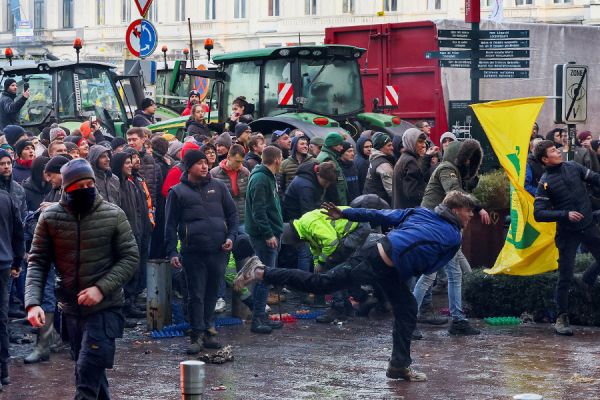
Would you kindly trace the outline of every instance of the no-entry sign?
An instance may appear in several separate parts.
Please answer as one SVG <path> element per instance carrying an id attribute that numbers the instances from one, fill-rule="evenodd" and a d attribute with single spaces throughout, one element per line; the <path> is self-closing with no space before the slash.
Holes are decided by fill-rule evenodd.
<path id="1" fill-rule="evenodd" d="M 145 19 L 137 19 L 131 23 L 127 29 L 125 38 L 128 49 L 135 57 L 145 58 L 151 55 L 157 47 L 157 33 L 156 29 L 152 23 Z"/>

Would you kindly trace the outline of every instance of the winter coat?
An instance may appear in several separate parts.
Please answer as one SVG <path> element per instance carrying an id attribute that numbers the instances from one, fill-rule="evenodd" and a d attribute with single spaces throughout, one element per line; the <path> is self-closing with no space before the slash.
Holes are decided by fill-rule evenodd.
<path id="1" fill-rule="evenodd" d="M 20 125 L 19 118 L 19 114 L 22 107 L 23 107 L 27 100 L 24 96 L 20 96 L 16 99 L 16 94 L 10 93 L 6 91 L 3 91 L 0 97 L 0 130 L 2 130 L 8 125 Z"/>
<path id="2" fill-rule="evenodd" d="M 190 118 L 186 123 L 185 128 L 189 136 L 192 136 L 197 134 L 205 136 L 209 138 L 213 136 L 213 132 L 217 132 L 219 134 L 224 131 L 224 123 L 201 123 L 194 120 Z"/>
<path id="3" fill-rule="evenodd" d="M 340 155 L 326 146 L 323 146 L 320 153 L 317 157 L 317 161 L 320 163 L 328 161 L 332 161 L 336 167 L 337 179 L 337 183 L 335 186 L 331 186 L 327 189 L 325 199 L 338 205 L 349 205 L 348 196 L 348 190 L 346 180 L 338 160 Z"/>
<path id="4" fill-rule="evenodd" d="M 353 161 L 345 161 L 340 159 L 339 163 L 345 178 L 348 190 L 348 202 L 350 203 L 357 197 L 362 194 L 359 190 L 359 181 L 358 172 L 356 167 Z"/>
<path id="5" fill-rule="evenodd" d="M 302 215 L 301 218 L 294 220 L 293 225 L 297 232 L 300 239 L 308 243 L 312 254 L 316 257 L 319 263 L 331 265 L 336 263 L 335 260 L 345 261 L 351 253 L 360 248 L 363 243 L 354 243 L 352 249 L 348 246 L 344 246 L 344 239 L 361 228 L 361 235 L 366 239 L 370 230 L 369 225 L 356 222 L 352 222 L 345 219 L 332 220 L 318 208 Z M 342 206 L 341 209 L 345 209 L 349 207 Z"/>
<path id="6" fill-rule="evenodd" d="M 245 155 L 244 160 L 244 165 L 251 173 L 255 166 L 262 164 L 262 158 L 257 154 L 252 151 L 250 151 Z"/>
<path id="7" fill-rule="evenodd" d="M 27 204 L 25 191 L 21 185 L 16 182 L 11 176 L 7 179 L 0 176 L 0 189 L 10 194 L 19 210 L 21 215 L 21 219 L 24 219 L 27 213 Z"/>
<path id="8" fill-rule="evenodd" d="M 101 310 L 122 307 L 124 303 L 123 286 L 133 277 L 139 262 L 138 248 L 125 214 L 121 209 L 97 196 L 90 212 L 81 216 L 75 215 L 66 204 L 66 193 L 59 202 L 50 206 L 42 213 L 37 224 L 29 257 L 26 281 L 25 302 L 26 308 L 42 304 L 44 287 L 52 262 L 55 266 L 57 275 L 56 294 L 65 314 L 85 317 Z M 95 306 L 79 306 L 77 300 L 78 292 L 93 286 L 97 286 L 105 298 Z"/>
<path id="9" fill-rule="evenodd" d="M 32 177 L 23 182 L 22 186 L 25 192 L 26 202 L 28 211 L 34 211 L 38 209 L 40 205 L 44 200 L 45 196 L 50 192 L 51 186 L 46 182 L 35 182 Z"/>
<path id="10" fill-rule="evenodd" d="M 236 205 L 238 212 L 239 224 L 244 224 L 245 201 L 250 173 L 247 168 L 243 167 L 243 165 L 239 171 L 233 171 L 227 168 L 227 160 L 224 160 L 217 166 L 209 171 L 212 177 L 224 183 L 232 197 Z M 234 190 L 232 182 L 235 176 L 236 186 L 236 190 Z"/>
<path id="11" fill-rule="evenodd" d="M 4 270 L 12 267 L 19 268 L 24 255 L 24 237 L 23 226 L 21 220 L 20 212 L 13 198 L 6 191 L 0 191 L 0 225 L 3 229 L 0 229 L 0 270 Z"/>
<path id="12" fill-rule="evenodd" d="M 14 180 L 18 183 L 22 185 L 24 181 L 31 177 L 31 168 L 22 165 L 17 162 L 15 162 L 13 166 L 13 171 L 12 176 Z"/>
<path id="13" fill-rule="evenodd" d="M 307 163 L 314 164 L 316 161 L 310 153 L 303 157 L 300 163 L 296 157 L 297 153 L 297 138 L 295 137 L 292 141 L 292 147 L 291 154 L 288 158 L 284 159 L 281 165 L 279 174 L 277 174 L 277 178 L 279 189 L 280 198 L 282 199 L 290 183 L 295 176 L 299 166 Z"/>
<path id="14" fill-rule="evenodd" d="M 168 197 L 168 193 L 171 188 L 180 182 L 180 179 L 184 171 L 184 167 L 182 163 L 179 163 L 170 169 L 166 177 L 162 186 L 161 194 L 165 199 Z"/>
<path id="15" fill-rule="evenodd" d="M 427 183 L 428 177 L 427 173 L 430 169 L 431 157 L 420 157 L 415 153 L 409 150 L 405 150 L 396 164 L 394 168 L 393 177 L 393 208 L 414 208 L 421 204 Z"/>
<path id="16" fill-rule="evenodd" d="M 198 183 L 193 183 L 188 180 L 187 173 L 183 173 L 180 184 L 174 186 L 169 192 L 166 207 L 166 220 L 165 235 L 166 251 L 169 259 L 177 255 L 177 240 L 178 236 L 181 243 L 181 254 L 192 253 L 213 253 L 223 251 L 222 246 L 227 239 L 235 240 L 239 227 L 237 210 L 230 193 L 224 183 L 208 175 L 205 181 Z"/>
<path id="17" fill-rule="evenodd" d="M 91 165 L 95 175 L 95 185 L 98 191 L 103 198 L 105 200 L 118 206 L 120 206 L 120 186 L 119 179 L 114 175 L 110 169 L 104 170 L 99 169 L 97 163 L 101 155 L 109 151 L 110 150 L 100 145 L 94 145 L 89 148 L 88 160 Z"/>
<path id="18" fill-rule="evenodd" d="M 147 153 L 144 148 L 140 155 L 141 161 L 141 165 L 139 173 L 146 183 L 150 192 L 153 205 L 157 204 L 157 197 L 162 187 L 162 183 L 163 179 L 161 175 L 160 167 L 155 163 L 153 156 Z"/>
<path id="19" fill-rule="evenodd" d="M 59 188 L 52 188 L 45 196 L 43 200 L 44 202 L 48 202 L 52 203 L 59 202 L 61 197 L 62 197 L 62 187 L 57 187 Z"/>
<path id="20" fill-rule="evenodd" d="M 576 231 L 583 230 L 593 223 L 592 207 L 585 183 L 600 187 L 600 174 L 594 172 L 575 162 L 564 162 L 557 166 L 546 166 L 545 172 L 540 179 L 534 202 L 534 218 L 540 222 L 557 222 L 558 230 Z M 585 217 L 579 222 L 570 222 L 567 215 L 571 211 L 577 211 Z"/>
<path id="21" fill-rule="evenodd" d="M 393 156 L 388 156 L 378 150 L 373 149 L 369 161 L 369 167 L 367 173 L 363 194 L 376 194 L 389 204 L 392 204 L 392 199 L 393 173 L 394 167 L 393 160 Z"/>
<path id="22" fill-rule="evenodd" d="M 250 176 L 247 190 L 245 208 L 245 230 L 248 235 L 254 238 L 262 240 L 267 240 L 274 236 L 279 238 L 283 230 L 282 212 L 279 197 L 277 191 L 276 179 L 272 172 L 265 166 L 261 164 L 255 167 Z"/>
<path id="23" fill-rule="evenodd" d="M 369 159 L 364 154 L 364 145 L 367 141 L 371 141 L 368 137 L 362 136 L 357 140 L 357 149 L 355 158 L 354 163 L 357 169 L 358 175 L 359 193 L 363 193 L 368 169 L 369 165 Z"/>
<path id="24" fill-rule="evenodd" d="M 323 187 L 319 184 L 315 170 L 315 164 L 311 163 L 305 163 L 300 166 L 297 171 L 296 176 L 291 182 L 285 193 L 282 207 L 283 211 L 283 220 L 287 222 L 299 218 L 306 213 L 319 208 L 322 202 L 325 191 Z"/>
<path id="25" fill-rule="evenodd" d="M 476 177 L 483 158 L 483 152 L 478 141 L 471 139 L 467 139 L 461 142 L 451 142 L 448 146 L 444 154 L 443 160 L 432 174 L 427 184 L 421 205 L 423 207 L 433 209 L 442 202 L 447 193 L 453 190 L 468 191 L 474 189 L 473 185 L 468 185 L 472 182 L 477 182 L 472 178 Z"/>
<path id="26" fill-rule="evenodd" d="M 461 223 L 459 218 L 445 206 L 441 205 L 432 210 L 421 207 L 411 209 L 379 210 L 352 208 L 342 210 L 342 217 L 351 221 L 375 223 L 375 224 L 393 228 L 386 236 L 392 246 L 390 257 L 401 279 L 406 281 L 417 275 L 434 273 L 444 266 L 455 256 L 461 245 Z"/>
<path id="27" fill-rule="evenodd" d="M 135 127 L 145 127 L 149 125 L 156 123 L 155 122 L 154 116 L 144 113 L 143 110 L 136 110 L 134 114 L 134 116 L 132 120 L 132 126 Z"/>
<path id="28" fill-rule="evenodd" d="M 535 197 L 535 195 L 539 181 L 544 172 L 545 168 L 543 164 L 539 161 L 536 158 L 533 154 L 529 154 L 527 159 L 526 174 L 524 185 L 525 188 L 531 195 Z"/>

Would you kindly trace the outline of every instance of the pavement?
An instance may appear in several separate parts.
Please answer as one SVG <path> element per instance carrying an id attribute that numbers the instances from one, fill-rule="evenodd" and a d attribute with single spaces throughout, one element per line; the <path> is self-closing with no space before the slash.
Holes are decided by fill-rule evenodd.
<path id="1" fill-rule="evenodd" d="M 479 320 L 473 323 L 484 331 L 479 336 L 453 337 L 446 332 L 447 326 L 418 325 L 424 334 L 424 339 L 413 343 L 413 367 L 427 374 L 429 381 L 421 383 L 410 383 L 385 378 L 385 369 L 391 350 L 391 319 L 390 315 L 367 318 L 356 318 L 340 324 L 323 325 L 311 320 L 298 320 L 269 335 L 258 335 L 250 332 L 248 324 L 220 328 L 219 341 L 233 346 L 234 361 L 219 365 L 206 365 L 206 388 L 203 399 L 377 399 L 445 400 L 454 399 L 510 399 L 518 393 L 538 393 L 545 399 L 600 399 L 600 328 L 576 327 L 574 337 L 557 337 L 549 324 L 527 324 L 518 326 L 492 327 Z M 141 325 L 126 331 L 125 337 L 117 342 L 116 367 L 108 372 L 112 399 L 180 399 L 179 363 L 192 358 L 185 354 L 187 338 L 152 339 Z M 11 384 L 5 387 L 0 399 L 68 399 L 74 396 L 74 365 L 67 352 L 52 354 L 50 362 L 25 366 L 22 361 L 32 345 L 12 345 Z"/>

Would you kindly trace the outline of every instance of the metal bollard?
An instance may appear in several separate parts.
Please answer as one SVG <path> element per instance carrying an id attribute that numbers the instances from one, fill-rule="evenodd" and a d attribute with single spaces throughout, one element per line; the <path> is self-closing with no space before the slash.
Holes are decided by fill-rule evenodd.
<path id="1" fill-rule="evenodd" d="M 543 400 L 543 396 L 541 395 L 530 393 L 522 393 L 524 394 L 519 394 L 514 396 L 513 399 L 514 400 Z"/>
<path id="2" fill-rule="evenodd" d="M 172 281 L 171 268 L 169 262 L 165 260 L 149 260 L 147 264 L 147 330 L 159 330 L 166 326 L 171 324 L 172 320 L 171 299 L 172 301 Z"/>
<path id="3" fill-rule="evenodd" d="M 191 360 L 189 361 L 184 361 L 180 363 L 180 377 L 182 400 L 201 400 L 204 389 L 205 379 L 205 370 L 204 372 L 205 363 L 201 361 Z"/>

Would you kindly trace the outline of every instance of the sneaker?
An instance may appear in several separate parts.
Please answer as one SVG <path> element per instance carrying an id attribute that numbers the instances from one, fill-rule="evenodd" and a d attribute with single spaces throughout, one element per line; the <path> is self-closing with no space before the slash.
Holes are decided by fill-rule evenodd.
<path id="1" fill-rule="evenodd" d="M 421 331 L 415 328 L 411 336 L 411 340 L 421 340 L 423 339 L 423 335 Z"/>
<path id="2" fill-rule="evenodd" d="M 271 308 L 268 304 L 266 305 L 265 306 L 265 313 L 267 314 L 271 312 Z"/>
<path id="3" fill-rule="evenodd" d="M 434 325 L 442 325 L 448 323 L 448 318 L 435 313 L 431 304 L 428 304 L 421 307 L 417 316 L 418 323 L 422 323 Z"/>
<path id="4" fill-rule="evenodd" d="M 345 313 L 338 310 L 334 308 L 329 308 L 325 314 L 321 315 L 316 318 L 316 322 L 321 323 L 328 323 L 326 324 L 332 323 L 335 321 L 346 321 L 347 317 Z"/>
<path id="5" fill-rule="evenodd" d="M 571 327 L 570 326 L 568 315 L 564 313 L 558 316 L 554 325 L 554 329 L 556 334 L 566 336 L 571 336 L 573 335 L 573 331 Z"/>
<path id="6" fill-rule="evenodd" d="M 257 256 L 252 256 L 247 260 L 242 268 L 238 273 L 234 281 L 234 289 L 237 291 L 241 291 L 242 288 L 254 282 L 258 281 L 257 272 L 258 268 L 264 270 L 265 266 L 264 265 Z"/>
<path id="7" fill-rule="evenodd" d="M 587 302 L 591 303 L 593 300 L 593 286 L 586 282 L 583 278 L 583 274 L 575 274 L 574 277 L 574 281 L 577 287 L 579 287 L 583 294 L 583 295 Z"/>
<path id="8" fill-rule="evenodd" d="M 391 379 L 401 379 L 412 382 L 423 382 L 428 380 L 426 374 L 413 370 L 408 367 L 395 367 L 389 362 L 386 373 L 386 376 Z"/>
<path id="9" fill-rule="evenodd" d="M 226 303 L 224 299 L 222 298 L 218 298 L 215 308 L 215 313 L 223 313 L 226 309 Z"/>
<path id="10" fill-rule="evenodd" d="M 452 335 L 478 335 L 481 333 L 480 330 L 473 328 L 470 324 L 468 320 L 457 320 L 452 322 L 451 326 L 447 331 Z"/>
<path id="11" fill-rule="evenodd" d="M 203 349 L 203 342 L 196 336 L 192 336 L 191 338 L 191 342 L 186 351 L 187 355 L 194 355 L 200 353 Z"/>
<path id="12" fill-rule="evenodd" d="M 272 328 L 267 322 L 260 318 L 254 318 L 252 321 L 251 328 L 251 332 L 255 333 L 264 334 L 269 334 L 272 332 Z"/>
<path id="13" fill-rule="evenodd" d="M 224 346 L 220 343 L 216 340 L 216 336 L 208 332 L 207 331 L 204 335 L 202 340 L 204 348 L 211 349 L 220 349 Z"/>

